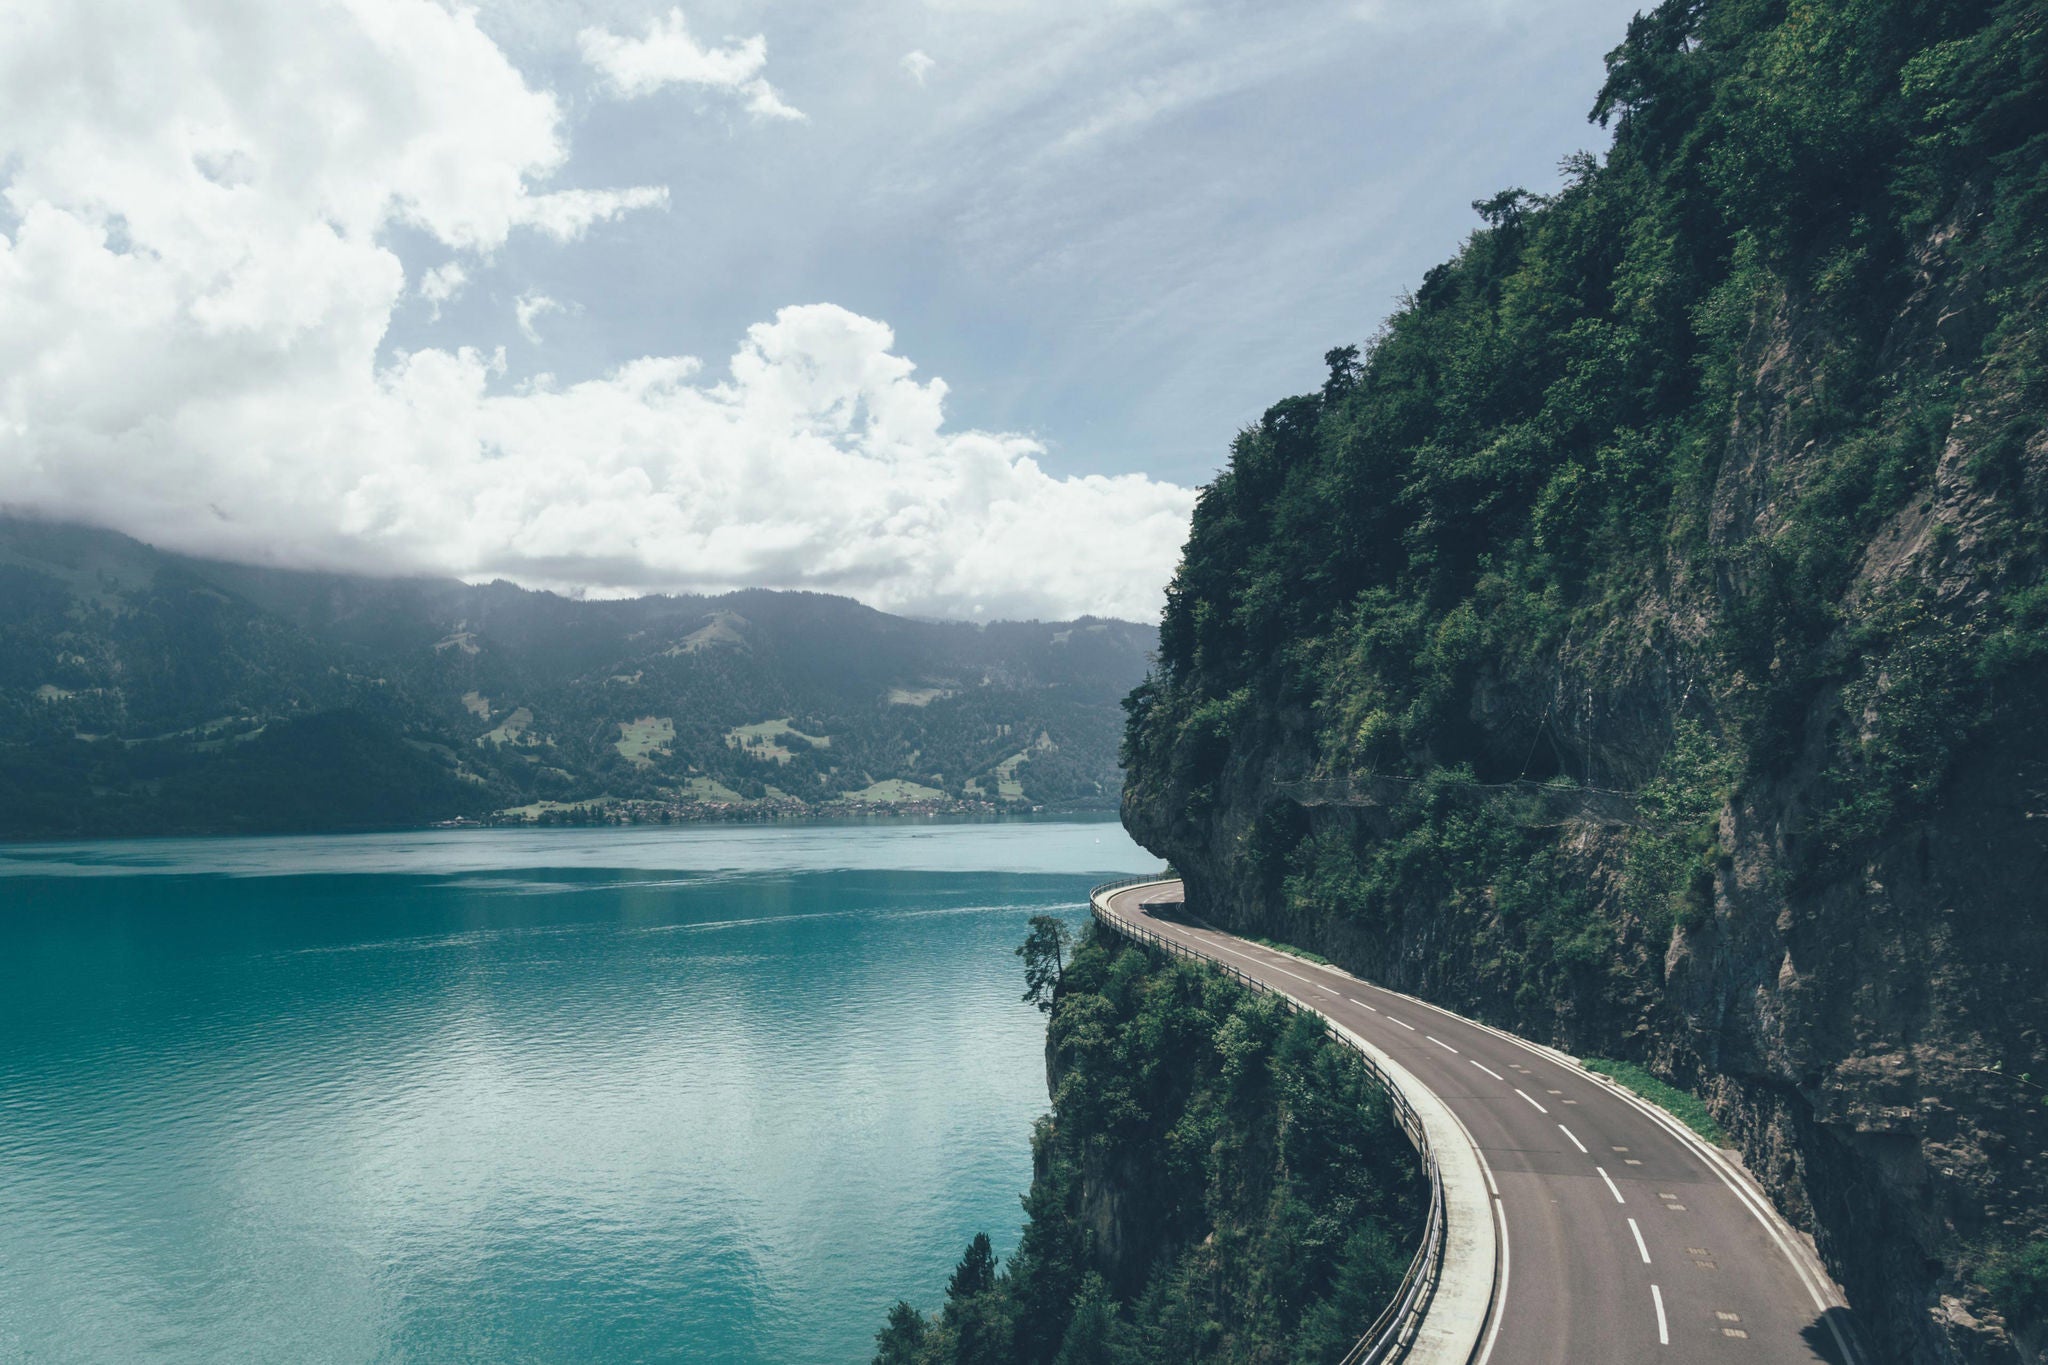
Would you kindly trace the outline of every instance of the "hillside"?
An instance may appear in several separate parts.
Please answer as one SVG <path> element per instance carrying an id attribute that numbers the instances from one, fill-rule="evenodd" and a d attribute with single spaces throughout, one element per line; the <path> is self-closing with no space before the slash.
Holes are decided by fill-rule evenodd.
<path id="1" fill-rule="evenodd" d="M 2033 1360 L 2048 1326 L 2048 935 L 2038 891 L 2048 836 L 2048 327 L 2048 16 L 2035 4 L 1671 0 L 1629 25 L 1592 112 L 1615 136 L 1608 156 L 1573 158 L 1554 196 L 1510 190 L 1476 206 L 1484 224 L 1363 347 L 1332 350 L 1323 390 L 1281 401 L 1233 444 L 1229 468 L 1204 492 L 1161 628 L 1159 669 L 1128 702 L 1126 824 L 1185 875 L 1194 905 L 1234 929 L 1310 946 L 1354 969 L 1579 1052 L 1636 1060 L 1703 1095 L 1782 1207 L 1811 1231 L 1886 1359 L 1934 1362 Z"/>
<path id="2" fill-rule="evenodd" d="M 0 518 L 0 837 L 378 827 L 462 818 L 493 820 L 754 818 L 838 811 L 1109 808 L 1117 788 L 1117 700 L 1144 674 L 1152 628 L 1107 620 L 974 624 L 907 621 L 828 595 L 769 592 L 579 602 L 502 583 L 370 579 L 213 563 L 169 555 L 109 531 Z"/>
<path id="3" fill-rule="evenodd" d="M 1055 1365 L 1207 1365 L 1211 1362 L 1338 1362 L 1399 1287 L 1427 1216 L 1428 1184 L 1378 1085 L 1312 1016 L 1293 1013 L 1217 973 L 1135 947 L 1090 924 L 1049 994 L 1046 1057 L 1052 1109 L 1033 1132 L 1034 1173 L 1019 1247 L 998 1273 L 986 1234 L 972 1242 L 936 1313 L 899 1302 L 877 1337 L 876 1365 L 992 1365 L 996 1362 L 1046 1362 Z"/>

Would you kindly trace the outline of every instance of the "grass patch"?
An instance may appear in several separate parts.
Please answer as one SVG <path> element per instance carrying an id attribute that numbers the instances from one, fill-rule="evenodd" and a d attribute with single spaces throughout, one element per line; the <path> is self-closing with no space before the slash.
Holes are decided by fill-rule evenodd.
<path id="1" fill-rule="evenodd" d="M 1319 954 L 1284 942 L 1247 935 L 1242 935 L 1249 941 L 1271 949 L 1293 955 L 1319 965 L 1335 968 L 1339 965 Z"/>
<path id="2" fill-rule="evenodd" d="M 998 799 L 1006 800 L 1022 800 L 1024 796 L 1023 788 L 1016 776 L 1016 770 L 1028 757 L 1028 753 L 1021 752 L 1002 761 L 991 771 L 996 781 Z"/>
<path id="3" fill-rule="evenodd" d="M 479 737 L 475 742 L 480 746 L 493 746 L 522 743 L 533 722 L 533 713 L 524 706 L 517 708 L 494 729 Z"/>
<path id="4" fill-rule="evenodd" d="M 1726 1134 L 1697 1096 L 1672 1086 L 1634 1063 L 1589 1057 L 1582 1062 L 1586 1069 L 1608 1077 L 1668 1111 L 1696 1133 L 1718 1146 L 1728 1146 Z"/>
<path id="5" fill-rule="evenodd" d="M 843 794 L 838 800 L 850 803 L 879 804 L 892 804 L 943 799 L 945 793 L 937 789 L 900 779 L 887 779 L 873 784 L 862 790 Z"/>
<path id="6" fill-rule="evenodd" d="M 663 651 L 664 656 L 674 657 L 725 647 L 745 650 L 750 647 L 743 630 L 749 623 L 736 613 L 721 610 L 713 613 L 705 625 Z"/>
<path id="7" fill-rule="evenodd" d="M 520 806 L 501 809 L 497 814 L 506 817 L 513 817 L 527 821 L 534 821 L 544 814 L 588 810 L 593 812 L 605 810 L 615 804 L 615 798 L 605 795 L 578 801 L 539 800 Z"/>
<path id="8" fill-rule="evenodd" d="M 890 688 L 885 699 L 889 705 L 901 705 L 922 708 L 934 701 L 949 698 L 955 694 L 950 689 L 931 687 L 927 688 Z"/>
<path id="9" fill-rule="evenodd" d="M 668 757 L 675 734 L 673 722 L 670 718 L 648 716 L 629 722 L 619 722 L 620 736 L 613 746 L 621 756 L 640 767 L 651 767 L 656 756 Z"/>
<path id="10" fill-rule="evenodd" d="M 717 802 L 743 804 L 748 800 L 738 792 L 714 779 L 703 776 L 693 776 L 686 781 L 678 791 L 680 799 L 693 802 Z"/>
<path id="11" fill-rule="evenodd" d="M 794 750 L 781 741 L 787 736 L 791 736 L 813 748 L 831 748 L 830 736 L 811 735 L 795 728 L 789 718 L 779 718 L 736 727 L 727 732 L 725 738 L 727 746 L 759 760 L 787 764 L 794 756 Z"/>
<path id="12" fill-rule="evenodd" d="M 1037 739 L 1030 747 L 1003 760 L 992 768 L 985 776 L 994 778 L 996 786 L 995 797 L 1007 801 L 1021 801 L 1025 799 L 1025 793 L 1016 774 L 1019 767 L 1030 759 L 1034 752 L 1044 752 L 1057 748 L 1042 730 Z M 969 781 L 966 785 L 976 793 L 988 795 L 981 777 Z"/>

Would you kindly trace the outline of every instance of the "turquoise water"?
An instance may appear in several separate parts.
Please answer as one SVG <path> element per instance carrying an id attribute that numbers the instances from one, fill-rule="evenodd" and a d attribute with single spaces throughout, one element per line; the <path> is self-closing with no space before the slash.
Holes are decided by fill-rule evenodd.
<path id="1" fill-rule="evenodd" d="M 933 1305 L 960 1250 L 977 1229 L 1013 1245 L 1029 1173 L 1028 1128 L 1045 1106 L 1041 1016 L 1023 1002 L 1015 946 L 1034 912 L 1079 914 L 1091 881 L 1156 865 L 1112 823 L 1019 823 L 462 832 L 382 836 L 0 846 L 0 1359 L 44 1361 L 860 1361 L 897 1296 Z"/>

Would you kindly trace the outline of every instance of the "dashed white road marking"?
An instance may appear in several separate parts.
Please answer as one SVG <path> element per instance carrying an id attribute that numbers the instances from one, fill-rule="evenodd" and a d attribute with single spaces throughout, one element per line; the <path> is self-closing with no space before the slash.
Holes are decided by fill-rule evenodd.
<path id="1" fill-rule="evenodd" d="M 1518 1087 L 1515 1092 L 1540 1112 L 1546 1114 L 1549 1112 L 1543 1105 Z"/>
<path id="2" fill-rule="evenodd" d="M 1352 1003 L 1360 1005 L 1370 1011 L 1377 1013 L 1379 1012 L 1376 1007 L 1366 1002 L 1349 997 L 1343 997 Z"/>
<path id="3" fill-rule="evenodd" d="M 1625 1204 L 1625 1200 L 1621 1192 L 1603 1167 L 1596 1166 L 1596 1170 L 1606 1184 L 1618 1203 Z"/>
<path id="4" fill-rule="evenodd" d="M 1754 1192 L 1720 1155 L 1694 1139 L 1665 1114 L 1600 1077 L 1594 1076 L 1597 1087 L 1615 1096 L 1650 1119 L 1704 1159 L 1722 1183 L 1755 1218 L 1790 1263 L 1799 1281 L 1825 1316 L 1829 1331 L 1844 1356 L 1857 1365 L 1862 1365 L 1863 1356 L 1853 1337 L 1844 1333 L 1835 1310 L 1840 1306 L 1821 1273 L 1796 1254 L 1783 1228 L 1758 1193 Z M 1534 1045 L 1507 1032 L 1481 1024 L 1424 1002 L 1415 1002 L 1423 1007 L 1494 1034 L 1509 1044 L 1552 1061 L 1560 1061 L 1561 1055 Z M 1250 962 L 1308 984 L 1319 985 L 1311 979 L 1217 943 L 1205 943 L 1215 951 Z M 1496 1312 L 1481 1361 L 1491 1354 L 1493 1338 L 1497 1337 L 1502 1317 Z M 1660 1322 L 1660 1340 L 1668 1346 L 1668 1325 L 1664 1320 L 1660 1291 L 1653 1286 L 1657 1299 Z M 1625 1202 L 1604 1170 L 1599 1171 L 1620 1202 Z M 1474 1060 L 1492 1079 L 1504 1080 L 1501 1074 Z M 1503 1289 L 1505 1285 L 1505 1227 L 1502 1219 Z M 1511 1068 L 1533 1077 L 1530 1067 L 1510 1062 Z M 1185 936 L 1204 943 L 1208 936 L 1195 932 Z M 1562 1098 L 1559 1103 L 1576 1104 L 1574 1099 Z M 1377 1007 L 1354 1001 L 1377 1013 Z M 1561 1061 L 1577 1065 L 1575 1059 L 1564 1057 Z"/>
<path id="5" fill-rule="evenodd" d="M 1386 1019 L 1410 1031 L 1416 1031 L 1414 1026 L 1392 1015 L 1384 1015 Z"/>
<path id="6" fill-rule="evenodd" d="M 1454 1054 L 1458 1054 L 1459 1050 L 1433 1036 L 1425 1035 L 1428 1041 Z"/>
<path id="7" fill-rule="evenodd" d="M 1651 1258 L 1639 1226 L 1634 1218 L 1628 1218 L 1628 1222 L 1643 1263 L 1647 1265 L 1651 1263 Z"/>
<path id="8" fill-rule="evenodd" d="M 1670 1340 L 1666 1315 L 1660 1289 L 1654 1283 L 1651 1287 L 1658 1325 L 1660 1345 L 1670 1345 Z"/>
<path id="9" fill-rule="evenodd" d="M 1582 1154 L 1589 1154 L 1588 1149 L 1565 1125 L 1561 1124 L 1556 1125 Z"/>

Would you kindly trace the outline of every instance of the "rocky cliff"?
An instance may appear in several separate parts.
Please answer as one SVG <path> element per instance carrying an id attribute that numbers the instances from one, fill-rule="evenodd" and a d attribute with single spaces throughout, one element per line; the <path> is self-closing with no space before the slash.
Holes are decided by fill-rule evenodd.
<path id="1" fill-rule="evenodd" d="M 1782 1208 L 1813 1234 L 1885 1359 L 1939 1363 L 2037 1360 L 2048 1271 L 2048 915 L 2048 586 L 2048 348 L 2037 320 L 2048 295 L 2048 44 L 2036 6 L 1735 4 L 1668 3 L 1631 26 L 1594 112 L 1617 128 L 1606 162 L 1576 161 L 1556 196 L 1509 192 L 1478 206 L 1487 222 L 1365 349 L 1332 351 L 1325 390 L 1280 404 L 1237 440 L 1229 470 L 1206 492 L 1163 625 L 1159 670 L 1131 700 L 1125 822 L 1186 877 L 1193 905 L 1231 927 L 1309 946 L 1364 973 L 1581 1053 L 1636 1058 L 1704 1095 Z"/>

